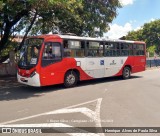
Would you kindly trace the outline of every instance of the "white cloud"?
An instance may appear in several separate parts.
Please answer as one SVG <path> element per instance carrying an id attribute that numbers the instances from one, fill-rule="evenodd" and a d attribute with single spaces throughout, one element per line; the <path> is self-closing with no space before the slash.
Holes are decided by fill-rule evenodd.
<path id="1" fill-rule="evenodd" d="M 105 32 L 104 37 L 107 37 L 113 39 L 117 39 L 122 37 L 123 36 L 127 35 L 128 32 L 133 30 L 132 24 L 128 23 L 127 23 L 123 26 L 121 26 L 116 24 L 112 24 L 110 25 L 110 29 L 106 34 Z"/>
<path id="2" fill-rule="evenodd" d="M 148 23 L 152 21 L 153 21 L 157 20 L 154 18 L 152 18 L 148 20 L 144 20 L 143 22 L 140 22 L 136 20 L 131 20 L 129 21 L 123 26 L 116 24 L 110 24 L 110 30 L 106 33 L 104 33 L 104 37 L 107 37 L 111 39 L 118 39 L 122 37 L 127 35 L 129 31 L 137 31 L 143 28 L 144 23 Z M 138 26 L 136 25 L 139 24 Z M 135 27 L 136 26 L 138 27 Z"/>
<path id="3" fill-rule="evenodd" d="M 132 5 L 135 0 L 119 0 L 122 5 L 122 6 L 131 5 Z"/>
<path id="4" fill-rule="evenodd" d="M 155 21 L 157 19 L 151 18 L 151 21 Z"/>
<path id="5" fill-rule="evenodd" d="M 138 27 L 134 29 L 134 31 L 138 31 L 138 30 L 142 29 L 142 27 Z"/>

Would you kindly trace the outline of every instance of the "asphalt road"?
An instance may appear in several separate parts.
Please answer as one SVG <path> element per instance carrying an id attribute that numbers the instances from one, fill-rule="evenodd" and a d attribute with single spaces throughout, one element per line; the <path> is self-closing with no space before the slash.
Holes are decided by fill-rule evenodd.
<path id="1" fill-rule="evenodd" d="M 23 85 L 19 84 L 14 80 L 0 80 L 0 126 L 13 127 L 50 127 L 59 128 L 68 127 L 72 128 L 76 127 L 97 127 L 92 133 L 73 133 L 67 132 L 59 134 L 43 134 L 46 135 L 55 135 L 90 136 L 104 135 L 111 136 L 159 136 L 160 134 L 156 133 L 113 133 L 93 133 L 96 132 L 100 132 L 99 127 L 160 127 L 160 68 L 150 70 L 132 75 L 131 79 L 127 80 L 123 80 L 119 77 L 101 79 L 89 81 L 80 82 L 77 87 L 67 89 L 60 85 L 46 87 L 36 88 Z M 88 130 L 82 130 L 86 132 L 91 132 Z M 77 129 L 81 132 L 81 128 Z M 11 135 L 17 135 L 16 133 Z"/>

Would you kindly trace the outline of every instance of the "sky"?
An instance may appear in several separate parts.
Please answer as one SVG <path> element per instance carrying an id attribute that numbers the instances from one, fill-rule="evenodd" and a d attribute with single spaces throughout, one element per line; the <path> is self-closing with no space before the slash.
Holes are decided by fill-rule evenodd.
<path id="1" fill-rule="evenodd" d="M 122 8 L 118 9 L 118 14 L 117 16 L 110 25 L 110 30 L 106 33 L 104 33 L 104 37 L 107 37 L 113 39 L 117 39 L 121 37 L 126 35 L 129 31 L 136 30 L 143 26 L 146 23 L 148 23 L 157 19 L 160 19 L 160 0 L 119 0 L 123 6 Z"/>

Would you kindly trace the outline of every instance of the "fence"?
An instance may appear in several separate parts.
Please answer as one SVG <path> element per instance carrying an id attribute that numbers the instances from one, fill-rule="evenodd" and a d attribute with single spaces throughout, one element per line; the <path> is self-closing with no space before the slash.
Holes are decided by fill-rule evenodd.
<path id="1" fill-rule="evenodd" d="M 158 58 L 159 59 L 150 58 L 152 59 L 147 59 L 146 62 L 146 67 L 156 67 L 160 66 L 160 59 Z"/>

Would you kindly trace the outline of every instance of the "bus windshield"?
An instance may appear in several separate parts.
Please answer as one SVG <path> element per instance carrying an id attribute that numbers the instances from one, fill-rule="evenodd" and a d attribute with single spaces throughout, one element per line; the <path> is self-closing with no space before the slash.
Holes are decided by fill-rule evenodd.
<path id="1" fill-rule="evenodd" d="M 23 46 L 20 52 L 20 60 L 18 64 L 19 68 L 25 69 L 29 69 L 34 67 L 38 62 L 39 54 L 41 48 L 42 42 L 43 44 L 43 39 L 37 38 L 32 38 L 28 39 L 25 41 Z"/>

